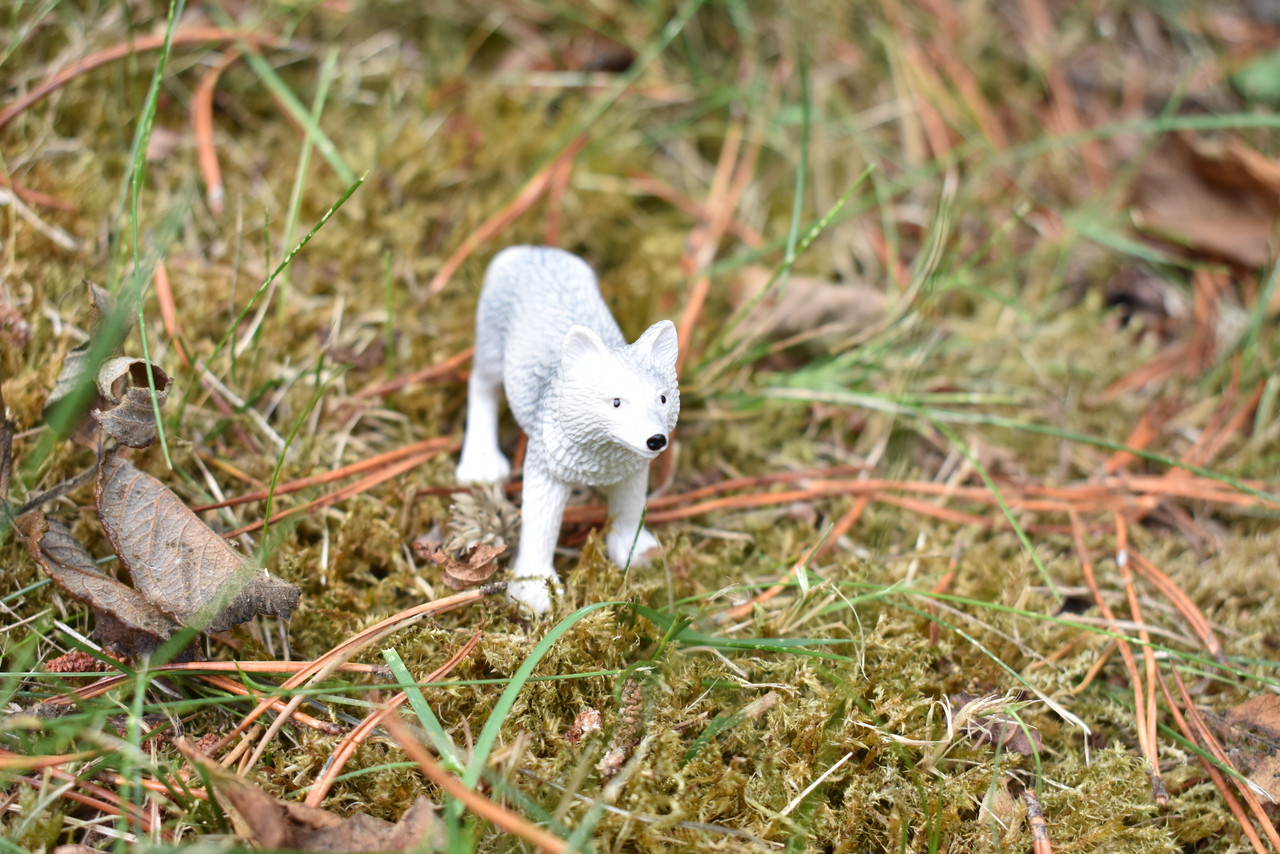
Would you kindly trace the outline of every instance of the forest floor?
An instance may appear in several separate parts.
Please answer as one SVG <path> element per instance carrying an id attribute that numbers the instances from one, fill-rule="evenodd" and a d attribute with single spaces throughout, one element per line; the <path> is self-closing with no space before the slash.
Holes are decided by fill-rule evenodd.
<path id="1" fill-rule="evenodd" d="M 0 9 L 0 623 L 0 852 L 248 844 L 269 848 L 484 850 L 935 852 L 1280 852 L 1280 602 L 1280 392 L 1275 227 L 1280 208 L 1280 17 L 1272 3 L 1019 0 L 840 2 L 220 2 L 183 4 L 11 3 Z M 679 327 L 682 412 L 672 448 L 653 464 L 647 520 L 663 547 L 652 568 L 615 569 L 603 554 L 604 509 L 586 489 L 570 505 L 556 562 L 566 589 L 546 615 L 524 613 L 500 592 L 507 562 L 471 546 L 514 544 L 519 469 L 505 492 L 454 487 L 476 301 L 488 258 L 520 242 L 560 245 L 589 261 L 629 341 L 664 317 Z M 522 453 L 519 429 L 504 415 L 504 449 Z"/>

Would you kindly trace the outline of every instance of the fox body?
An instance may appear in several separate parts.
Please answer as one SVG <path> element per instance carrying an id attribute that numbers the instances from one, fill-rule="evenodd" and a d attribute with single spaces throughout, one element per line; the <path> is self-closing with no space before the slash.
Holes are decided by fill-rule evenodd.
<path id="1" fill-rule="evenodd" d="M 550 587 L 559 585 L 552 561 L 566 502 L 573 484 L 583 484 L 598 488 L 608 498 L 611 521 L 606 541 L 609 558 L 620 566 L 648 564 L 648 553 L 659 544 L 641 524 L 647 491 L 648 465 L 666 446 L 679 414 L 676 329 L 669 320 L 654 324 L 633 344 L 628 345 L 600 294 L 595 274 L 583 260 L 558 248 L 519 246 L 500 251 L 487 269 L 478 308 L 475 356 L 469 381 L 465 436 L 455 478 L 461 483 L 502 481 L 511 469 L 498 444 L 499 389 L 504 388 L 509 407 L 529 439 L 524 466 L 522 528 L 508 596 L 540 613 L 550 608 Z"/>

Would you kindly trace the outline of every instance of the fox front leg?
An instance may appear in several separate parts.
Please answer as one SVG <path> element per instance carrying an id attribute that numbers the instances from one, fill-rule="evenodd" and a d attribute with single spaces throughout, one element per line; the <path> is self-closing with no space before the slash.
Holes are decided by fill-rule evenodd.
<path id="1" fill-rule="evenodd" d="M 611 526 L 605 538 L 609 559 L 623 569 L 633 566 L 648 566 L 660 546 L 655 537 L 641 524 L 646 502 L 648 483 L 648 467 L 646 466 L 620 482 L 604 490 L 608 498 Z"/>
<path id="2" fill-rule="evenodd" d="M 477 363 L 471 374 L 468 383 L 466 422 L 462 451 L 455 475 L 458 484 L 504 482 L 510 473 L 510 464 L 499 448 L 498 428 L 501 375 L 487 370 Z"/>
<path id="3" fill-rule="evenodd" d="M 544 466 L 534 462 L 526 464 L 524 474 L 522 520 L 518 551 L 512 570 L 513 580 L 507 587 L 507 598 L 526 606 L 536 613 L 545 613 L 551 606 L 551 587 L 561 593 L 563 589 L 554 568 L 554 552 L 561 526 L 563 514 L 571 489 L 570 485 L 552 476 Z"/>

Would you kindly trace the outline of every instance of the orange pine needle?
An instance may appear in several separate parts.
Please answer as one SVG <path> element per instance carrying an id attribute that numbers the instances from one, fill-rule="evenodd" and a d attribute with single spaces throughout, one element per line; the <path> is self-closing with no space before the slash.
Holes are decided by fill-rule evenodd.
<path id="1" fill-rule="evenodd" d="M 511 202 L 492 216 L 466 238 L 448 259 L 432 279 L 428 287 L 428 296 L 435 296 L 442 291 L 459 267 L 483 244 L 495 236 L 533 206 L 547 189 L 560 163 L 565 160 L 572 161 L 587 143 L 587 136 L 581 135 L 570 142 L 558 156 L 532 176 Z"/>
<path id="2" fill-rule="evenodd" d="M 356 750 L 385 719 L 408 701 L 407 691 L 400 691 L 383 707 L 373 711 L 357 726 L 349 732 L 334 750 L 307 796 L 304 803 L 310 806 L 319 807 L 347 762 Z M 483 636 L 483 631 L 477 631 L 463 646 L 440 667 L 426 676 L 423 682 L 433 682 L 448 674 L 473 651 Z"/>
<path id="3" fill-rule="evenodd" d="M 193 95 L 191 113 L 194 141 L 199 167 L 205 183 L 207 204 L 215 215 L 223 214 L 225 207 L 225 193 L 218 161 L 214 137 L 213 112 L 213 101 L 218 79 L 222 73 L 240 58 L 240 52 L 233 48 L 218 60 L 201 78 Z"/>
<path id="4" fill-rule="evenodd" d="M 164 35 L 138 37 L 127 43 L 113 46 L 94 53 L 74 64 L 57 72 L 36 86 L 24 96 L 0 113 L 0 130 L 27 108 L 82 74 L 101 66 L 133 54 L 159 49 L 164 45 Z M 224 43 L 242 40 L 255 45 L 271 46 L 277 43 L 273 37 L 247 30 L 226 31 L 215 27 L 192 27 L 175 31 L 172 35 L 171 44 L 176 46 L 210 42 L 215 43 Z"/>

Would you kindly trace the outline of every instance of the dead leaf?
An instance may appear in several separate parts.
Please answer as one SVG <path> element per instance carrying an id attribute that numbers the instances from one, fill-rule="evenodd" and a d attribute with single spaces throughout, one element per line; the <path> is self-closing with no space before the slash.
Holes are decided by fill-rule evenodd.
<path id="1" fill-rule="evenodd" d="M 602 717 L 600 712 L 594 708 L 588 707 L 577 714 L 572 725 L 565 733 L 564 740 L 571 745 L 575 745 L 588 735 L 600 730 L 602 725 Z"/>
<path id="2" fill-rule="evenodd" d="M 885 313 L 886 298 L 883 292 L 871 286 L 857 282 L 842 282 L 793 274 L 780 296 L 776 290 L 754 307 L 743 322 L 741 332 L 744 337 L 759 339 L 783 339 L 802 335 L 807 338 L 840 339 L 880 323 Z M 734 302 L 741 308 L 755 300 L 772 276 L 772 271 L 760 266 L 751 266 L 743 269 L 733 293 Z"/>
<path id="3" fill-rule="evenodd" d="M 1237 726 L 1259 733 L 1273 742 L 1276 746 L 1280 746 L 1280 696 L 1265 694 L 1250 699 L 1233 708 L 1226 716 L 1228 721 Z"/>
<path id="4" fill-rule="evenodd" d="M 255 568 L 220 536 L 211 530 L 169 489 L 116 454 L 102 460 L 97 483 L 98 513 L 114 549 L 130 572 L 134 586 L 146 599 L 184 625 L 211 632 L 224 631 L 259 614 L 280 616 L 288 620 L 300 596 L 298 588 Z"/>
<path id="5" fill-rule="evenodd" d="M 92 416 L 109 436 L 122 444 L 135 448 L 146 448 L 157 438 L 157 424 L 149 386 L 147 361 L 128 357 L 116 357 L 105 362 L 98 371 L 97 388 L 104 405 L 91 411 Z M 151 364 L 150 368 L 156 391 L 156 403 L 162 408 L 167 400 L 174 380 L 157 366 Z"/>
<path id="6" fill-rule="evenodd" d="M 443 550 L 438 548 L 431 552 L 419 555 L 443 568 L 443 580 L 452 589 L 459 591 L 485 583 L 495 574 L 498 568 L 497 558 L 507 550 L 505 545 L 496 546 L 485 544 L 477 544 L 470 549 L 464 561 L 455 560 Z"/>
<path id="7" fill-rule="evenodd" d="M 57 402 L 73 392 L 82 380 L 89 365 L 89 353 L 93 337 L 104 319 L 110 316 L 114 309 L 114 298 L 106 289 L 86 280 L 91 311 L 90 340 L 73 349 L 66 357 L 59 375 L 45 403 L 45 414 Z"/>
<path id="8" fill-rule="evenodd" d="M 36 511 L 17 518 L 15 525 L 25 538 L 28 551 L 45 572 L 68 596 L 89 606 L 95 617 L 92 638 L 128 656 L 148 655 L 169 638 L 180 626 L 164 615 L 135 590 L 98 570 L 91 556 L 61 521 L 46 518 L 43 512 Z"/>
<path id="9" fill-rule="evenodd" d="M 1264 808 L 1273 816 L 1280 810 L 1280 696 L 1265 694 L 1250 699 L 1238 705 L 1225 714 L 1225 721 L 1232 726 L 1222 732 L 1232 746 L 1229 755 L 1233 762 L 1259 787 L 1270 795 L 1271 801 L 1263 800 Z"/>
<path id="10" fill-rule="evenodd" d="M 1258 268 L 1269 264 L 1276 252 L 1271 247 L 1280 210 L 1280 164 L 1232 138 L 1224 141 L 1197 140 L 1187 135 L 1173 134 L 1146 160 L 1133 186 L 1132 217 L 1140 230 L 1248 267 Z"/>
<path id="11" fill-rule="evenodd" d="M 966 693 L 957 693 L 949 697 L 954 705 L 953 720 L 964 721 L 963 730 L 978 746 L 988 742 L 1000 746 L 1003 750 L 1020 755 L 1030 756 L 1043 751 L 1042 739 L 1037 729 L 1023 724 L 1013 717 L 997 710 L 1005 702 L 997 695 L 978 696 Z M 969 711 L 973 714 L 966 714 L 966 706 L 976 705 Z M 979 705 L 992 706 L 988 709 L 981 709 Z"/>
<path id="12" fill-rule="evenodd" d="M 183 739 L 174 741 L 186 759 L 203 769 L 231 820 L 237 834 L 260 848 L 303 851 L 366 852 L 404 850 L 441 851 L 444 844 L 441 826 L 435 816 L 433 803 L 420 795 L 395 824 L 360 813 L 346 819 L 322 809 L 272 797 L 247 781 L 206 761 L 190 742 Z"/>

